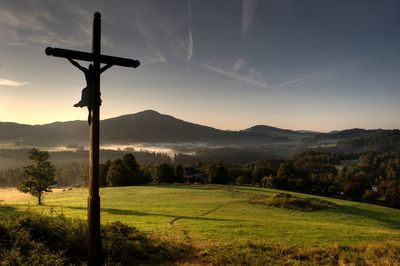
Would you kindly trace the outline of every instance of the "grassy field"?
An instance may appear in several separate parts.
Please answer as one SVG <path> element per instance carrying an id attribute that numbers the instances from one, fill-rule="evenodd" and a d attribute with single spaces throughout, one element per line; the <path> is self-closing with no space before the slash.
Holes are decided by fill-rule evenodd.
<path id="1" fill-rule="evenodd" d="M 242 187 L 187 185 L 161 185 L 155 186 L 121 187 L 101 189 L 101 215 L 102 223 L 121 221 L 135 226 L 140 230 L 157 233 L 169 238 L 181 239 L 202 245 L 207 243 L 236 244 L 251 241 L 255 243 L 288 245 L 293 246 L 319 247 L 337 245 L 353 246 L 384 241 L 400 241 L 400 210 L 362 203 L 319 197 L 338 204 L 340 208 L 331 208 L 309 212 L 260 205 L 250 204 L 249 200 L 260 195 L 272 195 L 281 191 L 269 189 Z M 35 198 L 9 190 L 0 190 L 0 216 L 12 212 L 21 212 L 32 210 L 45 214 L 62 214 L 72 217 L 86 218 L 86 206 L 87 188 L 76 188 L 64 191 L 60 190 L 44 195 L 44 206 L 37 206 Z M 310 197 L 310 195 L 290 193 L 300 197 Z"/>

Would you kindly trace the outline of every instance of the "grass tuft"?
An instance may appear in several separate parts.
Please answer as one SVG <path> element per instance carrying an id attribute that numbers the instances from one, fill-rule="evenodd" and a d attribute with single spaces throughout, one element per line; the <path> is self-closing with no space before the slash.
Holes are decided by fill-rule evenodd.
<path id="1" fill-rule="evenodd" d="M 312 211 L 329 208 L 337 208 L 340 206 L 332 202 L 316 198 L 301 198 L 290 194 L 282 193 L 278 193 L 269 197 L 262 196 L 264 197 L 258 197 L 249 201 L 250 203 L 255 204 L 265 205 L 282 208 L 295 210 L 306 211 Z"/>

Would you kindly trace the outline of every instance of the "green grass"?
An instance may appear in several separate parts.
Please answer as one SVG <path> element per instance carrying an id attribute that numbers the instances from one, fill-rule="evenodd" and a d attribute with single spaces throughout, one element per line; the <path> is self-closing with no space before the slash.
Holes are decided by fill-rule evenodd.
<path id="1" fill-rule="evenodd" d="M 101 215 L 102 223 L 107 223 L 119 221 L 133 225 L 142 231 L 160 233 L 166 237 L 182 239 L 195 243 L 204 243 L 239 244 L 251 241 L 255 243 L 313 247 L 329 246 L 333 244 L 351 246 L 383 241 L 400 241 L 400 210 L 373 205 L 342 200 L 312 196 L 335 203 L 340 207 L 306 212 L 263 205 L 250 204 L 249 200 L 259 195 L 266 195 L 270 196 L 284 191 L 268 189 L 248 187 L 167 185 L 147 186 L 108 188 L 101 189 Z M 87 189 L 81 188 L 68 191 L 49 193 L 44 196 L 44 206 L 37 206 L 34 198 L 7 200 L 0 202 L 0 216 L 12 212 L 23 212 L 29 209 L 44 214 L 63 214 L 70 217 L 86 218 L 86 207 Z M 295 196 L 302 198 L 311 196 L 298 193 L 289 193 Z"/>
<path id="2" fill-rule="evenodd" d="M 335 143 L 324 143 L 326 144 L 321 144 L 308 146 L 308 147 L 313 149 L 326 148 L 334 148 L 338 145 Z"/>

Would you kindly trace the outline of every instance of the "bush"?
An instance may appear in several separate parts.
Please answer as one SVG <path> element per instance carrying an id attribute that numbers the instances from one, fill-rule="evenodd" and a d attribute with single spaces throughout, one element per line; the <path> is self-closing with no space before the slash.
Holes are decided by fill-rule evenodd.
<path id="1" fill-rule="evenodd" d="M 238 176 L 235 181 L 236 185 L 242 185 L 246 183 L 246 178 L 243 176 Z"/>
<path id="2" fill-rule="evenodd" d="M 376 201 L 379 195 L 378 193 L 370 189 L 369 189 L 365 191 L 362 198 L 364 202 L 369 202 L 371 203 Z"/>
<path id="3" fill-rule="evenodd" d="M 64 265 L 68 263 L 79 264 L 86 259 L 86 226 L 82 221 L 74 219 L 69 219 L 63 216 L 53 217 L 47 217 L 31 213 L 27 213 L 22 215 L 13 215 L 1 221 L 0 226 L 3 232 L 0 235 L 0 262 L 4 265 Z"/>
<path id="4" fill-rule="evenodd" d="M 273 187 L 272 181 L 273 177 L 269 176 L 266 176 L 262 178 L 260 182 L 261 187 L 265 188 L 269 187 Z"/>
<path id="5" fill-rule="evenodd" d="M 0 221 L 0 265 L 79 265 L 87 263 L 86 250 L 86 222 L 78 219 L 73 219 L 62 216 L 50 217 L 32 213 L 14 214 Z M 139 264 L 156 265 L 165 262 L 172 262 L 182 259 L 187 256 L 192 256 L 192 248 L 186 244 L 161 240 L 154 236 L 149 236 L 140 232 L 134 227 L 117 222 L 106 225 L 101 227 L 104 261 L 106 265 L 135 265 Z"/>

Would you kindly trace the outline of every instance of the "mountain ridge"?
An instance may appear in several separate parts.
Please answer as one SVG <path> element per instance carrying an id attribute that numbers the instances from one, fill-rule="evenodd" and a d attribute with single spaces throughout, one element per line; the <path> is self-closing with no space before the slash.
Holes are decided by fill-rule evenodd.
<path id="1" fill-rule="evenodd" d="M 382 129 L 369 130 L 356 128 L 339 131 L 334 131 L 327 133 L 323 133 L 308 131 L 299 131 L 281 128 L 265 125 L 256 125 L 243 130 L 236 131 L 219 129 L 186 121 L 166 114 L 162 114 L 153 110 L 145 110 L 137 113 L 127 114 L 101 120 L 101 139 L 103 143 L 121 143 L 148 142 L 206 142 L 229 143 L 264 143 L 279 142 L 302 141 L 310 138 L 319 141 L 330 139 L 343 139 L 355 137 L 363 137 L 376 132 L 382 131 Z M 44 143 L 42 142 L 67 144 L 74 143 L 87 143 L 87 122 L 80 120 L 72 120 L 74 121 L 58 122 L 60 121 L 39 125 L 33 125 L 21 124 L 13 122 L 0 122 L 0 142 L 19 142 Z"/>

